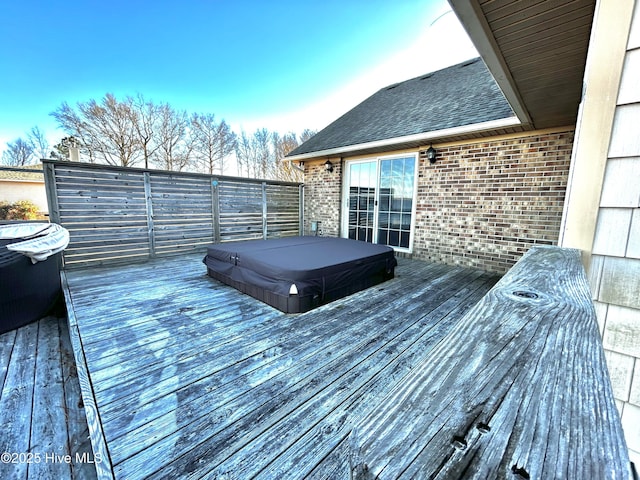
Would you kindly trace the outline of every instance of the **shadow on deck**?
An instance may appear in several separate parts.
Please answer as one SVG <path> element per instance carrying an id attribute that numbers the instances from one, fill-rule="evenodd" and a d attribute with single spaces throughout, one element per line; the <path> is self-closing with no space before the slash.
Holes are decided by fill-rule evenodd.
<path id="1" fill-rule="evenodd" d="M 86 361 L 86 382 L 81 378 L 82 389 L 93 396 L 87 410 L 94 446 L 106 457 L 97 465 L 99 476 L 131 479 L 147 477 L 168 478 L 349 478 L 348 437 L 355 424 L 370 413 L 384 396 L 420 363 L 457 322 L 498 281 L 498 277 L 475 270 L 401 259 L 393 280 L 303 314 L 286 315 L 206 276 L 200 255 L 157 260 L 141 265 L 66 272 L 67 303 L 72 335 Z"/>

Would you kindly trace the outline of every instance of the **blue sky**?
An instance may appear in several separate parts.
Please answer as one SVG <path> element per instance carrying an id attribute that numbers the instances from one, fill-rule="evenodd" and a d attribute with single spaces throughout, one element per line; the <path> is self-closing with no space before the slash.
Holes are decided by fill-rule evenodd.
<path id="1" fill-rule="evenodd" d="M 65 101 L 72 105 L 79 101 L 102 98 L 108 92 L 119 98 L 139 93 L 157 102 L 165 102 L 190 112 L 212 113 L 230 123 L 234 129 L 250 131 L 263 127 L 282 132 L 322 128 L 383 86 L 453 64 L 476 55 L 445 0 L 339 0 L 307 1 L 193 0 L 144 2 L 133 0 L 6 0 L 0 4 L 0 148 L 38 125 L 52 142 L 63 136 L 49 114 Z"/>

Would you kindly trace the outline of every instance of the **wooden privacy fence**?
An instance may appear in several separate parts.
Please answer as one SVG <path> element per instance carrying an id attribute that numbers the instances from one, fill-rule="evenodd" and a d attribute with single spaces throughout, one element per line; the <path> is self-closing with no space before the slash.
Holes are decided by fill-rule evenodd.
<path id="1" fill-rule="evenodd" d="M 229 241 L 299 235 L 301 231 L 303 184 L 295 183 L 201 174 L 138 169 L 62 161 L 43 160 L 46 187 L 51 221 L 63 226 L 70 231 L 70 243 L 64 254 L 66 268 L 139 261 L 158 256 L 201 250 L 208 244 Z"/>

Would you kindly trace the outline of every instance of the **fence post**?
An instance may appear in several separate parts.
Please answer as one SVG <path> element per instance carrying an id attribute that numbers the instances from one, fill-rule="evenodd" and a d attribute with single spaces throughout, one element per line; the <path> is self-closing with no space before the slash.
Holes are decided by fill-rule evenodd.
<path id="1" fill-rule="evenodd" d="M 211 179 L 211 188 L 212 210 L 213 238 L 214 243 L 220 243 L 221 239 L 220 226 L 220 216 L 219 193 L 219 180 L 216 176 Z"/>
<path id="2" fill-rule="evenodd" d="M 154 232 L 153 209 L 151 189 L 150 178 L 150 172 L 144 172 L 143 176 L 144 180 L 145 198 L 147 214 L 147 224 L 149 244 L 149 254 L 151 258 L 154 258 L 156 253 L 155 250 L 155 236 Z"/>
<path id="3" fill-rule="evenodd" d="M 49 163 L 43 162 L 43 169 L 45 184 L 45 188 L 49 212 L 49 218 L 50 222 L 56 223 L 60 224 L 60 215 L 55 174 L 55 165 Z"/>
<path id="4" fill-rule="evenodd" d="M 302 236 L 304 235 L 304 184 L 300 184 L 299 186 L 298 209 L 299 207 L 299 235 Z"/>
<path id="5" fill-rule="evenodd" d="M 55 165 L 49 163 L 43 162 L 43 173 L 47 200 L 49 212 L 49 222 L 60 224 L 60 213 L 56 183 Z M 64 259 L 64 251 L 62 254 L 57 256 L 58 269 L 62 270 L 65 264 Z"/>
<path id="6" fill-rule="evenodd" d="M 263 226 L 262 224 L 263 232 L 263 238 L 266 240 L 268 237 L 267 213 L 267 201 L 266 182 L 262 182 L 262 214 Z"/>

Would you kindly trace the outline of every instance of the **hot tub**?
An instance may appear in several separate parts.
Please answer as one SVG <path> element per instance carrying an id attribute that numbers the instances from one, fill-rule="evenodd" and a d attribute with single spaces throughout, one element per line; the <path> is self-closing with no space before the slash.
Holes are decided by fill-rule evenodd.
<path id="1" fill-rule="evenodd" d="M 27 223 L 0 226 L 0 334 L 4 333 L 40 319 L 48 313 L 56 302 L 61 292 L 59 269 L 61 252 L 67 246 L 69 239 L 68 231 L 58 225 L 43 223 Z"/>
<path id="2" fill-rule="evenodd" d="M 393 278 L 397 263 L 391 247 L 354 240 L 331 237 L 297 236 L 266 240 L 253 240 L 212 245 L 208 247 L 204 262 L 207 266 L 208 275 L 276 308 L 286 313 L 301 313 Z"/>

